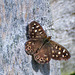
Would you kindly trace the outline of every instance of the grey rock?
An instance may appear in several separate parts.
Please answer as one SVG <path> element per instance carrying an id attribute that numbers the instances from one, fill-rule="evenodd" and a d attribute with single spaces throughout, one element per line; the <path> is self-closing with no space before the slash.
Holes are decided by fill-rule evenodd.
<path id="1" fill-rule="evenodd" d="M 75 44 L 75 27 L 74 22 L 75 24 L 75 19 L 74 4 L 75 4 L 74 0 L 65 0 L 67 1 L 61 0 L 27 0 L 16 1 L 14 0 L 3 0 L 5 1 L 0 0 L 0 75 L 61 75 L 60 68 L 60 61 L 56 61 L 51 59 L 50 63 L 48 64 L 40 65 L 42 64 L 37 64 L 30 55 L 27 55 L 25 51 L 25 47 L 24 43 L 27 41 L 26 28 L 30 22 L 34 20 L 38 22 L 39 22 L 46 32 L 48 36 L 52 36 L 52 39 L 57 42 L 64 46 L 70 51 L 73 56 L 71 59 L 65 62 L 64 61 L 61 63 L 61 67 L 63 70 L 64 66 L 62 63 L 65 63 L 66 67 L 64 70 L 64 71 L 71 72 L 75 69 L 73 66 L 75 66 L 74 63 L 75 63 L 73 59 L 75 58 L 74 54 Z M 69 67 L 69 71 L 68 69 Z"/>
<path id="2" fill-rule="evenodd" d="M 52 28 L 54 32 L 52 32 L 54 36 L 53 41 L 54 39 L 57 43 L 58 42 L 65 47 L 66 47 L 71 54 L 71 58 L 69 60 L 65 61 L 61 61 L 61 71 L 63 75 L 68 75 L 73 72 L 75 72 L 75 0 L 52 0 L 50 1 L 51 5 L 52 18 L 53 16 L 52 20 L 53 18 L 53 24 Z"/>

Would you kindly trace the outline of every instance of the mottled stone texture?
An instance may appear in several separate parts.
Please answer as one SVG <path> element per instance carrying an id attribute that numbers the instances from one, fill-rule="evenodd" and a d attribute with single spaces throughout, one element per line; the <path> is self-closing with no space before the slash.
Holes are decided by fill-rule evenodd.
<path id="1" fill-rule="evenodd" d="M 74 62 L 75 56 L 74 58 L 75 51 L 74 53 L 75 45 L 75 38 L 74 40 L 75 34 L 75 28 L 74 24 L 75 20 L 74 4 L 75 4 L 73 0 L 39 0 L 0 0 L 0 75 L 61 75 L 60 72 L 60 63 L 59 61 L 51 60 L 49 64 L 41 65 L 36 63 L 31 56 L 27 55 L 25 52 L 25 47 L 24 43 L 27 41 L 26 28 L 29 23 L 34 20 L 38 22 L 39 22 L 46 32 L 48 36 L 53 36 L 52 39 L 66 47 L 71 53 L 72 55 L 71 59 L 65 62 L 66 61 L 63 61 L 64 63 L 62 67 L 62 69 L 64 65 L 65 66 L 64 70 L 68 72 L 71 72 L 75 70 L 74 66 Z"/>
<path id="2" fill-rule="evenodd" d="M 51 0 L 50 4 L 51 8 L 52 17 L 53 21 L 53 23 L 52 27 L 54 32 L 51 33 L 55 36 L 53 36 L 54 40 L 58 42 L 62 45 L 66 47 L 71 54 L 71 58 L 67 61 L 63 61 L 63 63 L 61 60 L 61 69 L 62 67 L 61 71 L 63 75 L 68 75 L 72 72 L 75 72 L 75 0 Z"/>

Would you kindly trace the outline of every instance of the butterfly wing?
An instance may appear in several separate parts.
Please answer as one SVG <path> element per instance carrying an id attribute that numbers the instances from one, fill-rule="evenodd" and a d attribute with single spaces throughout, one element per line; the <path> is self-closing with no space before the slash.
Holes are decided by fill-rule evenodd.
<path id="1" fill-rule="evenodd" d="M 51 40 L 50 39 L 51 52 L 51 58 L 57 60 L 63 60 L 61 59 L 65 60 L 69 59 L 71 57 L 69 52 L 68 52 L 66 48 L 65 48 L 59 44 Z"/>
<path id="2" fill-rule="evenodd" d="M 27 54 L 32 55 L 37 52 L 38 49 L 41 48 L 42 44 L 43 46 L 43 39 L 31 39 L 25 43 L 25 50 Z"/>
<path id="3" fill-rule="evenodd" d="M 36 38 L 43 38 L 47 37 L 47 36 L 45 32 L 39 23 L 38 23 L 34 21 L 30 23 L 29 26 L 29 37 L 33 39 Z"/>
<path id="4" fill-rule="evenodd" d="M 45 43 L 37 52 L 37 53 L 34 54 L 34 58 L 36 62 L 38 62 L 40 64 L 48 63 L 50 61 L 51 57 L 51 52 L 50 48 L 49 43 Z"/>
<path id="5" fill-rule="evenodd" d="M 70 53 L 67 51 L 68 50 L 59 44 L 51 40 L 48 40 L 51 38 L 47 38 L 47 36 L 45 32 L 41 26 L 40 25 L 40 24 L 34 21 L 30 23 L 29 26 L 29 34 L 30 40 L 26 42 L 25 47 L 25 51 L 26 49 L 27 54 L 35 56 L 34 57 L 35 61 L 41 64 L 48 63 L 49 62 L 51 58 L 57 60 L 63 60 L 61 59 L 66 60 L 70 58 Z"/>

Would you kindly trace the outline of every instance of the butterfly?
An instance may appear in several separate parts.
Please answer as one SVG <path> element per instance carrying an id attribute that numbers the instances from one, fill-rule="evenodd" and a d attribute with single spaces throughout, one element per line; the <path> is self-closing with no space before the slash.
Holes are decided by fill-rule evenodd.
<path id="1" fill-rule="evenodd" d="M 28 28 L 29 26 L 29 32 L 28 30 L 29 36 L 30 39 L 25 43 L 25 50 L 28 55 L 32 55 L 33 56 L 35 61 L 40 64 L 44 64 L 49 62 L 51 59 L 58 60 L 66 60 L 70 58 L 71 57 L 69 52 L 68 52 L 66 48 L 65 48 L 61 45 L 51 40 L 51 36 L 47 37 L 46 33 L 45 32 L 39 23 L 35 21 L 33 21 L 29 24 Z"/>

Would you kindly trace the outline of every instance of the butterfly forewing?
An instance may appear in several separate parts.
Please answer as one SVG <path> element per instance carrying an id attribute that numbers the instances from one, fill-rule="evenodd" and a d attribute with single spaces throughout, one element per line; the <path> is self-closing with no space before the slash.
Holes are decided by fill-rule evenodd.
<path id="1" fill-rule="evenodd" d="M 59 44 L 51 40 L 50 41 L 51 50 L 52 54 L 51 55 L 52 59 L 59 60 L 63 60 L 61 59 L 66 60 L 70 58 L 70 53 L 67 51 L 68 50 Z"/>
<path id="2" fill-rule="evenodd" d="M 45 32 L 41 26 L 40 25 L 40 24 L 34 21 L 30 23 L 29 26 L 29 37 L 33 39 L 36 38 L 43 38 L 47 37 L 46 33 Z"/>

